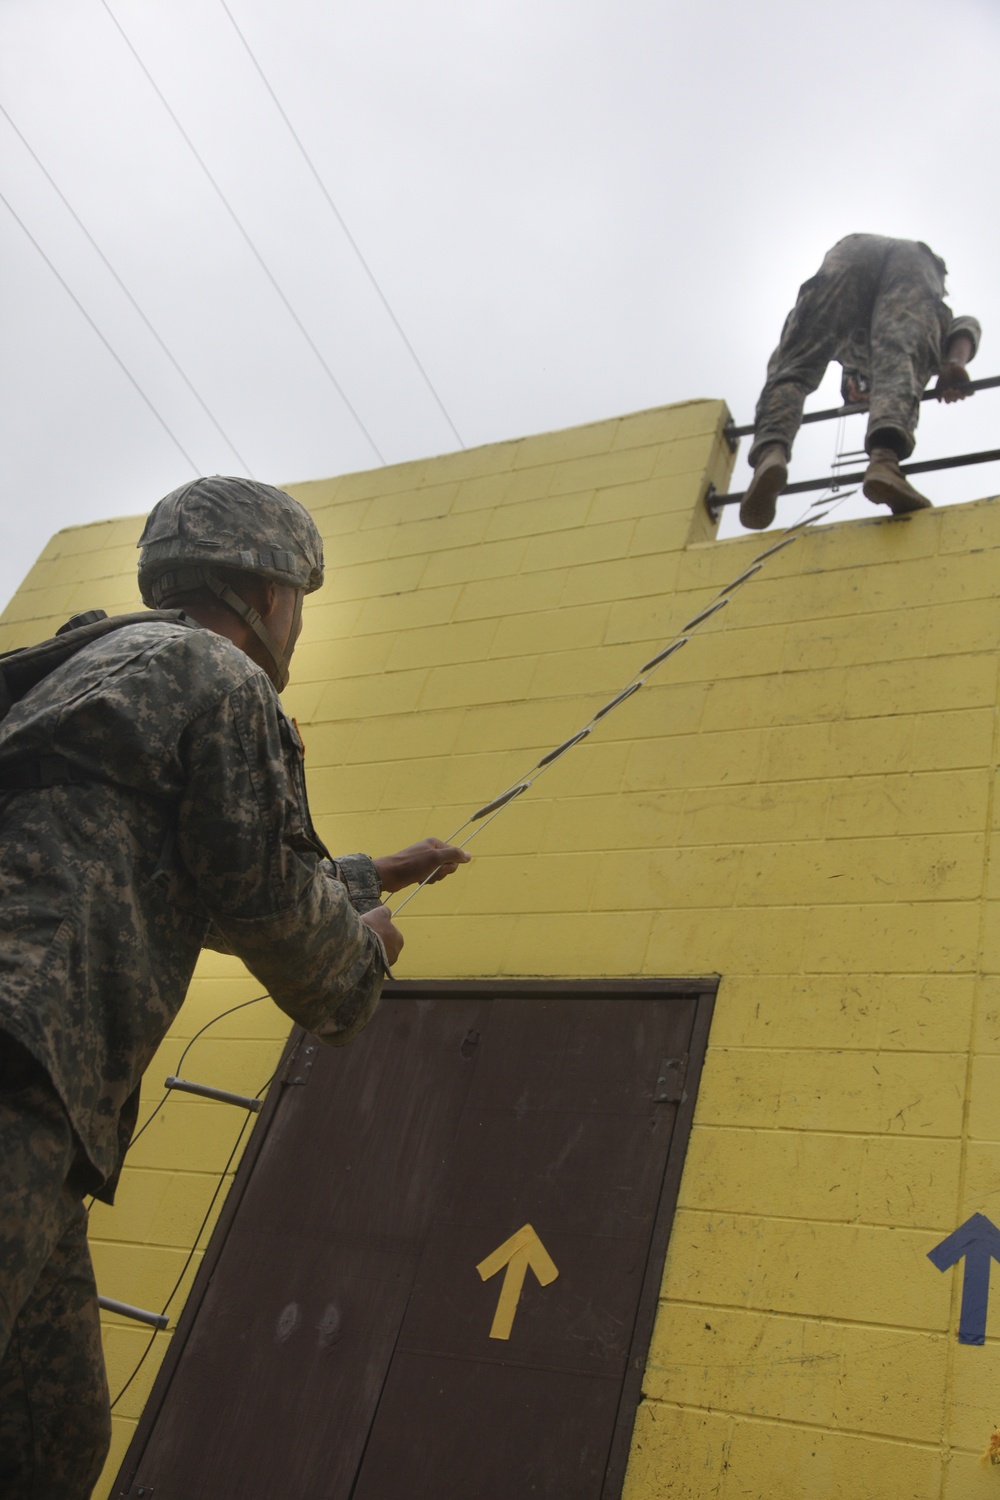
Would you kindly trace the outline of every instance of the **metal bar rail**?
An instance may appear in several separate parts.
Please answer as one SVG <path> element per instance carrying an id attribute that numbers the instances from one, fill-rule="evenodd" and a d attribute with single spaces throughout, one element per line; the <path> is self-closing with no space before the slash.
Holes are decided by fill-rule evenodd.
<path id="1" fill-rule="evenodd" d="M 867 412 L 869 403 L 865 402 L 845 405 L 837 408 L 826 409 L 806 414 L 802 417 L 802 425 Z M 723 435 L 732 446 L 739 437 L 752 435 L 754 431 L 754 424 L 737 427 L 731 422 L 725 427 Z M 972 392 L 1000 386 L 1000 375 L 970 382 L 967 389 Z M 935 398 L 935 390 L 929 389 L 922 394 L 920 400 L 925 401 Z"/>
<path id="2" fill-rule="evenodd" d="M 1000 461 L 1000 448 L 971 454 L 901 465 L 902 472 L 908 475 L 989 462 Z M 864 480 L 865 469 L 792 483 L 780 492 L 781 496 L 859 484 Z M 718 494 L 710 484 L 705 497 L 706 507 L 713 522 L 718 520 L 724 507 L 741 503 L 746 492 Z"/>
<path id="3" fill-rule="evenodd" d="M 263 1107 L 263 1099 L 249 1097 L 211 1086 L 188 1081 L 170 1074 L 165 1080 L 164 1086 L 169 1090 L 177 1090 L 208 1099 L 241 1107 L 255 1113 L 259 1112 Z"/>
<path id="4" fill-rule="evenodd" d="M 108 1311 L 133 1320 L 141 1322 L 160 1330 L 165 1330 L 169 1325 L 169 1318 L 165 1314 L 155 1313 L 124 1302 L 102 1296 L 98 1296 L 98 1303 L 101 1308 Z"/>

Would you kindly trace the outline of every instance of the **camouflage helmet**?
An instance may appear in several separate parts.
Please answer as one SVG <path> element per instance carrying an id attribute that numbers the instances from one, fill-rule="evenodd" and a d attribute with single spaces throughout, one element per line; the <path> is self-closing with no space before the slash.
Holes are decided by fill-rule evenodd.
<path id="1" fill-rule="evenodd" d="M 324 583 L 323 541 L 310 514 L 298 501 L 277 488 L 242 478 L 214 476 L 199 478 L 166 496 L 152 509 L 138 543 L 140 551 L 138 578 L 143 603 L 156 609 L 185 593 L 206 587 L 239 616 L 261 641 L 274 666 L 269 675 L 280 693 L 288 682 L 290 656 L 297 636 L 303 595 L 315 591 Z M 295 610 L 288 639 L 283 643 L 277 641 L 254 608 L 219 575 L 218 568 L 239 570 L 297 590 Z"/>
<path id="2" fill-rule="evenodd" d="M 156 608 L 164 598 L 187 587 L 197 587 L 187 570 L 223 567 L 238 569 L 310 593 L 322 586 L 324 573 L 322 537 L 307 509 L 282 490 L 244 478 L 214 476 L 198 479 L 168 494 L 151 511 L 138 544 L 140 551 L 138 578 L 143 603 Z"/>

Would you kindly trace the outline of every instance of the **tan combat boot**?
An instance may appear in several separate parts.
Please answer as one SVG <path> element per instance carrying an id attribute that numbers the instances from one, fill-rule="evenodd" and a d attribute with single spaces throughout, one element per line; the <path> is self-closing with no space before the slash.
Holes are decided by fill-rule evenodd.
<path id="1" fill-rule="evenodd" d="M 740 522 L 746 529 L 763 529 L 770 525 L 776 514 L 776 499 L 787 483 L 788 474 L 787 461 L 781 444 L 772 443 L 761 449 L 754 467 L 753 477 L 740 505 Z"/>
<path id="2" fill-rule="evenodd" d="M 884 447 L 874 447 L 869 454 L 870 461 L 863 480 L 863 493 L 873 504 L 887 504 L 894 515 L 904 514 L 931 507 L 933 503 L 910 485 L 901 470 L 899 460 L 894 450 Z"/>

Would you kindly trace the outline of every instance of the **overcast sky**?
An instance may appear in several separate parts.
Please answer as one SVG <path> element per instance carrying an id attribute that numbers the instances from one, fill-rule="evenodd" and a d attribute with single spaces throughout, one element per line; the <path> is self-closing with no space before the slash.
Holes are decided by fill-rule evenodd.
<path id="1" fill-rule="evenodd" d="M 274 483 L 321 477 L 439 452 L 480 444 L 696 397 L 725 397 L 739 422 L 749 422 L 765 365 L 797 288 L 841 235 L 858 230 L 925 239 L 948 261 L 951 307 L 980 316 L 985 338 L 972 375 L 1000 374 L 1000 211 L 995 80 L 1000 73 L 1000 6 L 991 0 L 869 0 L 865 6 L 730 0 L 356 0 L 1 0 L 0 21 L 2 320 L 0 606 L 57 528 L 141 510 L 197 472 L 248 472 Z M 1000 446 L 1000 389 L 947 409 L 925 403 L 917 459 Z M 939 502 L 1000 492 L 1000 464 L 929 477 L 924 488 Z M 836 423 L 802 433 L 792 478 L 827 472 Z M 834 372 L 811 405 L 836 404 Z M 385 306 L 386 302 L 426 372 L 433 395 Z M 381 291 L 382 302 L 345 234 L 345 224 Z M 800 513 L 802 498 L 783 502 L 778 522 Z M 861 447 L 863 426 L 853 418 L 847 446 Z M 280 111 L 293 125 L 317 176 L 303 158 Z M 742 454 L 733 488 L 748 477 Z"/>

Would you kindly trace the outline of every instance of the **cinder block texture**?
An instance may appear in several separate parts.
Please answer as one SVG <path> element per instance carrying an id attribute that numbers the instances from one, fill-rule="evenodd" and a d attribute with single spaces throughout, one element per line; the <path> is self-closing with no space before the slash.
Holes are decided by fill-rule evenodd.
<path id="1" fill-rule="evenodd" d="M 823 527 L 777 555 L 638 692 L 476 839 L 470 869 L 420 894 L 401 919 L 407 944 L 397 972 L 410 977 L 722 975 L 716 1014 L 670 1246 L 625 1493 L 629 1500 L 938 1500 L 985 1494 L 993 1479 L 975 1463 L 1000 1415 L 997 1308 L 981 1349 L 955 1343 L 962 1270 L 937 1273 L 926 1252 L 975 1210 L 1000 1220 L 1000 879 L 996 857 L 1000 504 L 985 501 L 897 520 L 884 517 Z M 329 586 L 309 602 L 287 705 L 301 725 L 316 823 L 333 849 L 383 852 L 431 833 L 446 837 L 577 728 L 763 550 L 757 535 L 716 542 L 701 503 L 709 480 L 725 489 L 730 465 L 721 402 L 702 401 L 292 489 L 315 513 L 328 544 Z M 143 1117 L 152 1121 L 133 1151 L 116 1211 L 95 1210 L 93 1233 L 100 1285 L 108 1294 L 177 1312 L 223 1195 L 240 1120 L 223 1107 L 172 1098 L 157 1112 L 157 1085 L 206 1022 L 183 1066 L 186 1075 L 253 1094 L 272 1073 L 287 1027 L 267 1000 L 212 1020 L 257 992 L 238 964 L 209 955 L 151 1073 Z M 58 534 L 0 621 L 0 650 L 40 638 L 77 608 L 134 608 L 134 518 Z M 110 1318 L 106 1330 L 113 1392 L 128 1378 L 147 1336 Z M 117 1414 L 113 1474 L 158 1364 L 162 1335 Z"/>

